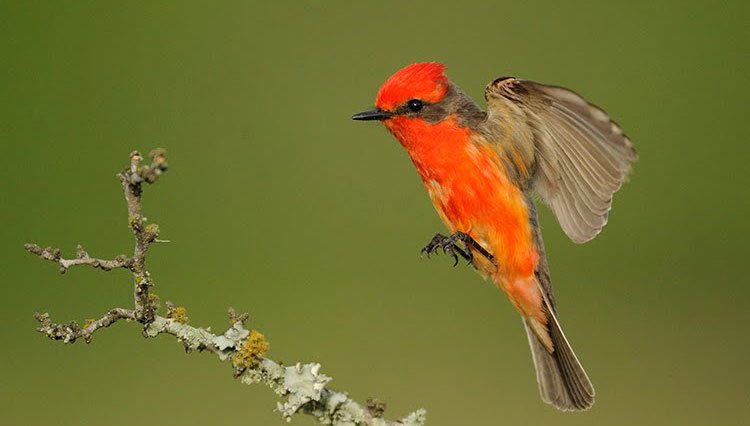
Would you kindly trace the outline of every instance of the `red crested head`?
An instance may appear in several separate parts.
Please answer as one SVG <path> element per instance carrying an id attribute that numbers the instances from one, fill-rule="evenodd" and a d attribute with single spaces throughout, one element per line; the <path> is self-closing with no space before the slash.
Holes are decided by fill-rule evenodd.
<path id="1" fill-rule="evenodd" d="M 443 73 L 445 69 L 444 64 L 433 62 L 425 62 L 408 65 L 394 74 L 381 86 L 376 99 L 376 107 L 382 110 L 391 111 L 412 99 L 418 99 L 428 103 L 435 103 L 441 101 L 447 92 L 449 83 L 447 78 Z"/>

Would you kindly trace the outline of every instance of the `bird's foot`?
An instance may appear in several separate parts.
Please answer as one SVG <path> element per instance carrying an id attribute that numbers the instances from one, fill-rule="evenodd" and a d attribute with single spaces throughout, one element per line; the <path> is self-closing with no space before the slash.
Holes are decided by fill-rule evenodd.
<path id="1" fill-rule="evenodd" d="M 470 263 L 472 259 L 471 251 L 468 248 L 465 250 L 458 246 L 457 243 L 460 239 L 458 233 L 448 236 L 438 233 L 433 238 L 426 246 L 422 248 L 421 253 L 429 258 L 430 254 L 434 253 L 441 249 L 446 254 L 450 255 L 454 260 L 454 266 L 458 265 L 458 254 Z"/>
<path id="2" fill-rule="evenodd" d="M 441 248 L 445 254 L 450 255 L 454 260 L 454 268 L 458 263 L 458 257 L 459 255 L 471 264 L 473 260 L 473 255 L 472 248 L 480 253 L 489 260 L 493 262 L 493 256 L 476 242 L 472 237 L 465 233 L 461 232 L 457 232 L 450 236 L 446 236 L 439 233 L 435 235 L 431 241 L 421 251 L 421 253 L 428 256 Z M 463 248 L 459 246 L 458 242 L 462 242 L 464 246 Z"/>

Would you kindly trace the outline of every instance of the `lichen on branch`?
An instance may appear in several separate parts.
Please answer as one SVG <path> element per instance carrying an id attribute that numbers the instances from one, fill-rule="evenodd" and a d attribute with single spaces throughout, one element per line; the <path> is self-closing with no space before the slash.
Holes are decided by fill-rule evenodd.
<path id="1" fill-rule="evenodd" d="M 240 368 L 244 370 L 255 368 L 262 360 L 270 345 L 267 341 L 264 335 L 256 330 L 251 330 L 249 335 L 240 349 L 234 355 L 232 359 L 232 363 L 236 368 Z"/>
<path id="2" fill-rule="evenodd" d="M 276 408 L 287 422 L 296 414 L 307 414 L 317 419 L 319 423 L 329 425 L 411 426 L 424 425 L 427 413 L 420 409 L 399 420 L 391 421 L 384 419 L 385 403 L 371 398 L 364 406 L 354 401 L 345 393 L 326 387 L 332 379 L 320 372 L 321 366 L 317 363 L 301 363 L 285 366 L 266 357 L 270 345 L 263 333 L 244 327 L 250 316 L 229 308 L 230 327 L 223 333 L 218 335 L 205 328 L 190 326 L 186 308 L 166 301 L 166 313 L 159 316 L 160 298 L 151 291 L 154 282 L 146 266 L 146 257 L 151 244 L 166 241 L 159 240 L 160 228 L 156 223 L 147 223 L 142 211 L 141 198 L 145 184 L 154 184 L 167 169 L 165 150 L 157 149 L 149 154 L 150 161 L 147 165 L 137 150 L 130 154 L 130 165 L 117 175 L 122 185 L 128 212 L 128 225 L 134 237 L 133 256 L 119 255 L 112 259 L 92 258 L 79 244 L 74 258 L 63 258 L 60 249 L 27 244 L 23 248 L 45 260 L 56 263 L 61 274 L 73 267 L 83 265 L 103 270 L 126 269 L 133 274 L 133 308 L 113 308 L 98 318 L 87 319 L 82 326 L 74 321 L 65 324 L 52 322 L 48 313 L 38 313 L 34 315 L 39 324 L 38 331 L 55 340 L 70 344 L 80 339 L 90 343 L 95 333 L 120 321 L 141 323 L 143 337 L 155 337 L 162 334 L 174 336 L 190 352 L 195 351 L 213 353 L 222 361 L 229 361 L 235 377 L 245 384 L 259 383 L 266 384 L 284 399 Z"/>

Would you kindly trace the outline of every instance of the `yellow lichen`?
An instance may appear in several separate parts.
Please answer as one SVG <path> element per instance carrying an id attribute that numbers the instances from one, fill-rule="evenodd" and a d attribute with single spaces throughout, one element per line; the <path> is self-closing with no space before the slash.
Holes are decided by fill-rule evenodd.
<path id="1" fill-rule="evenodd" d="M 190 322 L 188 317 L 186 308 L 180 306 L 176 306 L 168 313 L 167 317 L 177 322 L 184 324 Z"/>
<path id="2" fill-rule="evenodd" d="M 83 329 L 88 329 L 96 320 L 92 318 L 89 318 L 84 320 Z"/>
<path id="3" fill-rule="evenodd" d="M 151 292 L 153 293 L 149 293 L 148 298 L 149 304 L 157 310 L 161 307 L 160 303 L 161 301 L 160 297 L 155 293 Z"/>
<path id="4" fill-rule="evenodd" d="M 145 232 L 149 234 L 155 238 L 159 236 L 160 230 L 160 228 L 158 224 L 154 223 L 151 223 L 145 226 Z"/>
<path id="5" fill-rule="evenodd" d="M 264 355 L 268 350 L 270 346 L 264 335 L 256 330 L 251 330 L 249 336 L 243 345 L 235 354 L 232 360 L 233 366 L 250 369 L 258 365 Z"/>

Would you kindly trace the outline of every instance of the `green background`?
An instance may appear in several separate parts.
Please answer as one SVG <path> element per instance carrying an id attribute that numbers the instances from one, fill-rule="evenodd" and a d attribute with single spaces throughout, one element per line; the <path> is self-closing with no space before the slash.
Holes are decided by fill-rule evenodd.
<path id="1" fill-rule="evenodd" d="M 0 231 L 2 336 L 0 396 L 3 425 L 281 424 L 272 392 L 263 386 L 241 386 L 213 356 L 185 353 L 173 339 L 144 340 L 134 324 L 119 324 L 97 335 L 91 345 L 53 343 L 34 331 L 33 311 L 48 311 L 56 321 L 81 320 L 131 303 L 131 277 L 124 271 L 71 270 L 66 276 L 21 249 L 26 241 L 61 247 L 69 256 L 80 242 L 94 255 L 109 257 L 132 249 L 122 195 L 115 177 L 132 149 L 167 148 L 171 170 L 145 197 L 146 214 L 173 243 L 154 247 L 148 259 L 158 295 L 187 307 L 192 324 L 225 328 L 227 305 L 252 312 L 252 325 L 267 335 L 275 361 L 319 361 L 335 386 L 362 402 L 370 395 L 386 400 L 391 419 L 423 406 L 432 425 L 480 424 L 631 425 L 745 424 L 750 413 L 747 273 L 748 153 L 747 129 L 749 10 L 748 2 L 479 2 L 220 2 L 1 2 L 0 7 L 0 142 L 2 146 Z M 609 224 L 597 239 L 580 247 L 568 241 L 547 210 L 542 219 L 563 324 L 597 389 L 597 403 L 589 413 L 560 413 L 540 402 L 522 324 L 502 293 L 466 267 L 452 268 L 446 257 L 419 260 L 418 249 L 443 228 L 405 152 L 379 124 L 350 121 L 351 114 L 371 107 L 379 85 L 401 66 L 425 59 L 445 62 L 449 76 L 479 101 L 486 83 L 507 74 L 573 88 L 606 109 L 624 128 L 641 154 L 631 179 L 616 196 Z M 314 424 L 310 418 L 296 418 L 294 424 Z"/>

